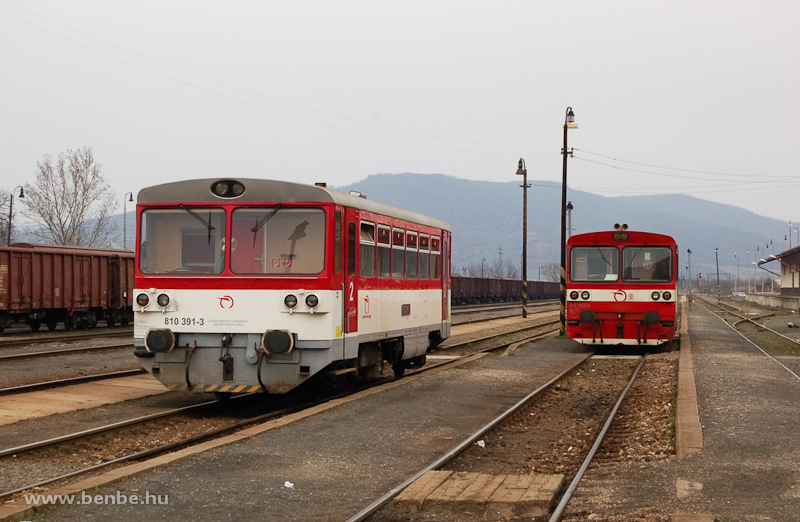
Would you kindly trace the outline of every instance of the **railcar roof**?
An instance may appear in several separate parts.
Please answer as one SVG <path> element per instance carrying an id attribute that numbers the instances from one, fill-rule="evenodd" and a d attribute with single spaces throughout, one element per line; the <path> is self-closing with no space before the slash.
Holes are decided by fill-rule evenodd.
<path id="1" fill-rule="evenodd" d="M 227 178 L 208 178 L 175 182 L 152 186 L 140 190 L 137 197 L 137 203 L 196 203 L 203 202 L 234 203 L 317 202 L 332 203 L 450 231 L 449 225 L 440 220 L 324 187 L 282 181 L 247 178 L 234 178 L 245 186 L 245 192 L 237 198 L 221 198 L 212 194 L 211 187 L 213 183 Z"/>
<path id="2" fill-rule="evenodd" d="M 581 234 L 573 235 L 568 240 L 569 245 L 592 244 L 599 242 L 606 244 L 627 243 L 638 244 L 646 240 L 653 245 L 672 245 L 676 244 L 675 239 L 667 235 L 643 231 L 629 230 L 621 231 L 610 230 L 606 231 L 599 231 Z M 625 241 L 615 241 L 612 236 L 616 233 L 623 233 L 628 235 L 629 239 Z"/>

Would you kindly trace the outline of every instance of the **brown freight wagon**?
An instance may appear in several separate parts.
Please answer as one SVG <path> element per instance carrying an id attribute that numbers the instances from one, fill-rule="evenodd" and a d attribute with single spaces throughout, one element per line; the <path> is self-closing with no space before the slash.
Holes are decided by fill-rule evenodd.
<path id="1" fill-rule="evenodd" d="M 29 325 L 33 331 L 38 331 L 43 322 L 51 331 L 62 321 L 68 331 L 77 327 L 91 328 L 100 320 L 105 320 L 109 326 L 120 324 L 124 326 L 133 321 L 132 298 L 134 279 L 134 253 L 128 250 L 116 249 L 104 249 L 19 243 L 8 247 L 0 247 L 0 333 L 13 322 L 23 322 Z"/>

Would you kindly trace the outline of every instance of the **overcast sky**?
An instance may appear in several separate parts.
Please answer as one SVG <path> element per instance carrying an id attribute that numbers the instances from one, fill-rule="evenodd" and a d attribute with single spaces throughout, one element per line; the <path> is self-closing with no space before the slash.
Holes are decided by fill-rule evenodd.
<path id="1" fill-rule="evenodd" d="M 376 173 L 439 173 L 474 180 L 514 181 L 518 158 L 525 158 L 531 180 L 561 181 L 564 112 L 571 105 L 580 128 L 568 132 L 576 156 L 569 160 L 569 187 L 607 196 L 680 193 L 739 206 L 765 216 L 800 222 L 798 152 L 800 141 L 800 4 L 797 0 L 709 1 L 434 1 L 200 1 L 0 0 L 0 168 L 3 190 L 34 181 L 36 162 L 49 154 L 90 146 L 122 202 L 124 193 L 162 182 L 211 177 L 257 177 L 344 186 Z"/>

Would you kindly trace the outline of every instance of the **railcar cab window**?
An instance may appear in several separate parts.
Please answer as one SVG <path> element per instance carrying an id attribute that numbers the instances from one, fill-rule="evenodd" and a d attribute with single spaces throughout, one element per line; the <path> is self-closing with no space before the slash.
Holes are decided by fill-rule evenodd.
<path id="1" fill-rule="evenodd" d="M 360 253 L 359 273 L 361 277 L 375 277 L 375 224 L 362 221 L 360 225 Z"/>
<path id="2" fill-rule="evenodd" d="M 619 252 L 616 247 L 582 246 L 573 246 L 570 251 L 570 280 L 575 281 L 617 281 L 619 278 Z"/>
<path id="3" fill-rule="evenodd" d="M 430 248 L 430 236 L 425 234 L 420 234 L 419 237 L 419 279 L 429 279 Z"/>
<path id="4" fill-rule="evenodd" d="M 325 257 L 325 212 L 319 208 L 288 208 L 278 205 L 269 207 L 254 207 L 238 208 L 233 211 L 231 222 L 231 270 L 238 274 L 275 275 L 312 275 L 321 273 L 324 269 Z"/>
<path id="5" fill-rule="evenodd" d="M 219 274 L 223 271 L 226 247 L 226 212 L 219 208 L 181 206 L 177 209 L 150 209 L 142 212 L 140 227 L 139 266 L 141 272 L 147 274 L 189 275 L 196 274 Z"/>
<path id="6" fill-rule="evenodd" d="M 406 277 L 410 279 L 414 279 L 417 277 L 418 257 L 418 236 L 416 232 L 409 231 L 407 234 L 406 261 Z"/>
<path id="7" fill-rule="evenodd" d="M 382 278 L 389 278 L 391 271 L 390 263 L 391 261 L 390 230 L 388 226 L 378 225 L 378 275 Z"/>
<path id="8" fill-rule="evenodd" d="M 392 231 L 392 278 L 403 278 L 405 274 L 405 231 L 402 229 L 394 228 Z"/>
<path id="9" fill-rule="evenodd" d="M 668 247 L 631 246 L 623 248 L 623 281 L 630 282 L 668 282 L 672 280 L 672 250 Z"/>
<path id="10" fill-rule="evenodd" d="M 441 275 L 440 265 L 441 253 L 441 243 L 439 237 L 435 236 L 431 238 L 431 275 L 432 279 L 440 279 Z"/>

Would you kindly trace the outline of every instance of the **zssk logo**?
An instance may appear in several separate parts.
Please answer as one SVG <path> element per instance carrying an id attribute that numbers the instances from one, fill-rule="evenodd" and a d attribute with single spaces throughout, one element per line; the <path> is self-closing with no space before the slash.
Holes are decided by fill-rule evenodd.
<path id="1" fill-rule="evenodd" d="M 220 307 L 223 308 L 233 308 L 234 305 L 234 301 L 232 297 L 225 295 L 227 296 L 220 297 L 218 298 L 220 303 Z"/>
<path id="2" fill-rule="evenodd" d="M 615 301 L 620 302 L 626 301 L 627 297 L 627 293 L 623 290 L 619 290 L 614 293 L 614 297 Z"/>
<path id="3" fill-rule="evenodd" d="M 365 303 L 364 314 L 367 315 L 370 313 L 369 308 L 369 296 L 365 296 L 364 299 Z"/>

